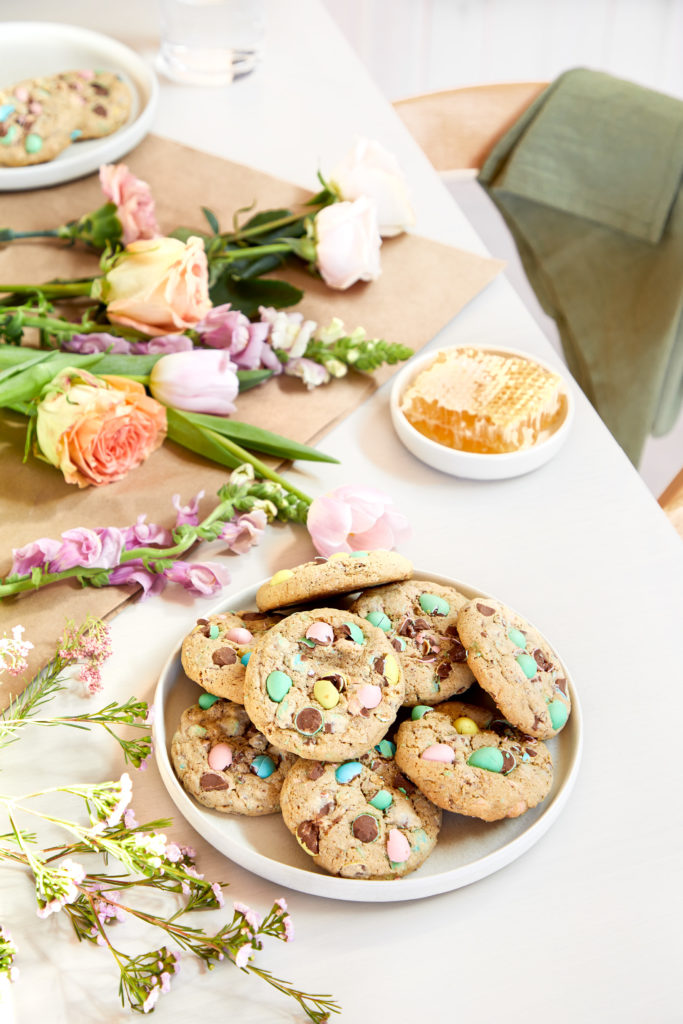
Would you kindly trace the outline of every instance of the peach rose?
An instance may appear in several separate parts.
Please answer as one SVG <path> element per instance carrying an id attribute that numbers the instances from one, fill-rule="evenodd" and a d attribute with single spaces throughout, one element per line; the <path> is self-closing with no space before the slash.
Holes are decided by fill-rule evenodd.
<path id="1" fill-rule="evenodd" d="M 106 484 L 120 479 L 141 463 L 163 443 L 167 428 L 165 407 L 147 395 L 142 385 L 129 379 L 112 376 L 96 377 L 84 370 L 65 368 L 47 385 L 37 409 L 36 434 L 39 447 L 46 460 L 61 470 L 67 483 L 76 483 L 79 487 Z"/>
<path id="2" fill-rule="evenodd" d="M 157 336 L 181 332 L 191 328 L 207 314 L 212 307 L 208 292 L 208 266 L 202 240 L 192 235 L 185 243 L 173 238 L 142 239 L 128 245 L 105 276 L 99 280 L 94 296 L 106 302 L 109 321 L 132 327 L 148 335 Z"/>

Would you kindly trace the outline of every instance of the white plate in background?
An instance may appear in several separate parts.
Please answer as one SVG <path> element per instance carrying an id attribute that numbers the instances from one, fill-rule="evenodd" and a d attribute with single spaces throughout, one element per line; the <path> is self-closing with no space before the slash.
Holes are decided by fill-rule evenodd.
<path id="1" fill-rule="evenodd" d="M 419 869 L 406 877 L 393 880 L 365 880 L 338 878 L 317 867 L 287 830 L 279 814 L 253 817 L 223 814 L 204 807 L 186 792 L 175 775 L 170 758 L 171 741 L 183 711 L 197 701 L 203 690 L 185 676 L 179 659 L 182 640 L 195 624 L 194 616 L 163 669 L 155 693 L 155 756 L 164 785 L 179 811 L 204 839 L 231 860 L 259 876 L 301 892 L 339 900 L 381 902 L 417 899 L 456 889 L 495 872 L 515 860 L 539 840 L 558 817 L 567 802 L 578 772 L 582 746 L 582 714 L 571 675 L 565 670 L 573 707 L 568 723 L 560 733 L 547 743 L 554 761 L 554 778 L 551 792 L 542 803 L 519 818 L 489 823 L 444 811 L 442 828 L 434 851 Z M 225 599 L 203 616 L 225 611 L 255 607 L 255 594 L 262 581 Z M 442 575 L 416 570 L 413 577 L 452 586 L 468 597 L 491 597 L 469 585 Z"/>
<path id="2" fill-rule="evenodd" d="M 137 145 L 150 129 L 155 114 L 159 88 L 154 72 L 139 55 L 117 40 L 81 27 L 60 23 L 7 21 L 2 23 L 0 33 L 0 88 L 5 88 L 23 79 L 83 68 L 112 71 L 120 75 L 132 91 L 132 106 L 127 122 L 111 135 L 72 144 L 51 161 L 24 167 L 0 167 L 0 191 L 28 190 L 66 182 L 98 170 L 100 165 L 117 161 Z"/>

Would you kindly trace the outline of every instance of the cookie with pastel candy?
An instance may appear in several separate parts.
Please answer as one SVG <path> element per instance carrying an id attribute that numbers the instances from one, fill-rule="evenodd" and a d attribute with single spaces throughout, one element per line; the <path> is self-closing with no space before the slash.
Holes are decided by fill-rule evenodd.
<path id="1" fill-rule="evenodd" d="M 460 639 L 457 626 L 459 610 L 467 603 L 467 598 L 454 587 L 446 586 L 429 581 L 412 578 L 406 581 L 372 588 L 364 592 L 351 606 L 351 610 L 383 630 L 391 641 L 404 672 L 406 683 L 405 705 L 412 706 L 423 702 L 434 704 L 466 691 L 475 680 L 467 664 L 465 648 Z"/>
<path id="2" fill-rule="evenodd" d="M 18 83 L 0 91 L 0 166 L 14 167 L 27 166 L 50 161 L 70 145 L 79 127 L 79 112 L 75 103 L 65 91 L 49 78 L 36 78 Z"/>
<path id="3" fill-rule="evenodd" d="M 401 774 L 392 759 L 374 750 L 358 759 L 339 763 L 300 759 L 288 773 L 281 792 L 281 806 L 284 823 L 306 853 L 320 866 L 332 874 L 345 878 L 366 879 L 396 879 L 416 870 L 430 854 L 436 843 L 442 819 L 441 811 Z"/>
<path id="4" fill-rule="evenodd" d="M 327 558 L 320 557 L 289 569 L 281 569 L 259 588 L 256 594 L 256 602 L 259 609 L 268 610 L 315 602 L 396 581 L 411 578 L 413 570 L 412 563 L 405 557 L 394 551 L 378 549 L 373 551 L 355 551 L 347 553 L 336 553 Z"/>
<path id="5" fill-rule="evenodd" d="M 553 777 L 552 758 L 545 744 L 515 728 L 495 710 L 454 701 L 432 707 L 414 707 L 410 720 L 401 723 L 396 736 L 396 764 L 420 790 L 438 806 L 453 812 L 490 821 L 519 816 L 542 801 L 550 791 Z"/>
<path id="6" fill-rule="evenodd" d="M 172 739 L 171 758 L 176 773 L 184 788 L 201 804 L 219 812 L 255 816 L 276 813 L 280 806 L 280 791 L 287 772 L 297 759 L 271 744 L 254 726 L 242 706 L 233 702 L 206 695 L 206 700 L 183 711 L 179 726 Z"/>
<path id="7" fill-rule="evenodd" d="M 71 92 L 79 109 L 79 121 L 80 139 L 84 140 L 103 137 L 112 133 L 125 124 L 131 111 L 132 95 L 129 87 L 119 74 L 111 71 L 87 68 L 63 72 L 54 77 Z"/>
<path id="8" fill-rule="evenodd" d="M 478 598 L 469 601 L 459 612 L 458 625 L 461 640 L 467 649 L 467 662 L 480 685 L 492 698 L 507 720 L 525 733 L 538 739 L 547 739 L 557 734 L 567 722 L 571 709 L 571 703 L 566 673 L 558 656 L 539 631 L 514 611 L 498 600 Z"/>

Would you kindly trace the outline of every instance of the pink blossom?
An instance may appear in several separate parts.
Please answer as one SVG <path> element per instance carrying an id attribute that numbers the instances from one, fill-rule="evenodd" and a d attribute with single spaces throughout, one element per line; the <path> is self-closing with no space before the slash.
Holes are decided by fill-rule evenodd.
<path id="1" fill-rule="evenodd" d="M 285 942 L 289 942 L 294 940 L 294 925 L 290 915 L 286 915 L 283 920 Z"/>
<path id="2" fill-rule="evenodd" d="M 261 536 L 267 525 L 268 520 L 265 512 L 261 509 L 255 509 L 249 513 L 234 516 L 232 520 L 224 524 L 218 539 L 225 541 L 229 549 L 238 554 L 244 554 L 254 545 L 258 544 Z"/>
<path id="3" fill-rule="evenodd" d="M 149 991 L 146 999 L 142 1005 L 142 1010 L 145 1014 L 152 1011 L 162 992 L 162 990 L 156 978 L 155 978 Z"/>
<path id="4" fill-rule="evenodd" d="M 225 585 L 230 582 L 230 575 L 227 569 L 217 563 L 190 563 L 179 560 L 164 572 L 167 579 L 180 584 L 190 593 L 205 596 L 211 596 L 216 593 Z"/>
<path id="5" fill-rule="evenodd" d="M 304 320 L 303 313 L 278 310 L 272 307 L 259 307 L 261 321 L 268 324 L 270 329 L 269 340 L 273 349 L 285 351 L 291 359 L 303 356 L 309 341 L 317 328 L 317 322 L 312 320 Z"/>
<path id="6" fill-rule="evenodd" d="M 109 585 L 123 585 L 131 583 L 137 584 L 142 587 L 143 591 L 142 599 L 160 593 L 166 585 L 166 579 L 163 573 L 155 573 L 145 567 L 142 559 L 132 559 L 114 568 L 109 577 Z"/>
<path id="7" fill-rule="evenodd" d="M 315 548 L 322 555 L 327 557 L 336 552 L 349 552 L 357 550 L 392 549 L 408 540 L 411 534 L 410 526 L 405 516 L 393 508 L 393 501 L 387 494 L 368 487 L 348 485 L 339 488 L 313 501 L 308 512 L 307 526 Z"/>
<path id="8" fill-rule="evenodd" d="M 172 543 L 172 536 L 171 531 L 155 524 L 146 524 L 146 514 L 141 514 L 134 525 L 124 528 L 122 532 L 126 549 L 156 545 L 163 547 L 169 547 Z"/>
<path id="9" fill-rule="evenodd" d="M 122 531 L 115 528 L 99 528 L 94 530 L 78 527 L 62 533 L 62 543 L 49 564 L 49 572 L 59 572 L 78 567 L 110 569 L 118 564 L 124 545 L 124 537 Z"/>
<path id="10" fill-rule="evenodd" d="M 151 239 L 160 235 L 160 230 L 156 220 L 154 203 L 149 185 L 133 175 L 125 164 L 105 165 L 100 167 L 100 183 L 106 198 L 117 206 L 117 215 L 121 223 L 123 232 L 122 241 L 125 246 L 139 239 Z"/>
<path id="11" fill-rule="evenodd" d="M 183 334 L 172 334 L 151 338 L 150 340 L 137 342 L 131 344 L 131 352 L 136 355 L 155 354 L 166 354 L 190 351 L 194 348 L 191 338 Z"/>
<path id="12" fill-rule="evenodd" d="M 235 411 L 234 401 L 239 391 L 239 381 L 236 375 L 236 366 L 232 361 L 228 352 L 209 349 L 195 349 L 190 352 L 177 352 L 162 356 L 154 365 L 150 374 L 149 387 L 153 398 L 167 406 L 185 411 L 227 416 Z"/>
<path id="13" fill-rule="evenodd" d="M 285 364 L 284 371 L 286 375 L 298 377 L 302 380 L 308 390 L 311 390 L 320 385 L 326 383 L 330 380 L 330 375 L 325 366 L 307 358 L 302 357 L 291 359 Z"/>
<path id="14" fill-rule="evenodd" d="M 89 664 L 80 669 L 79 678 L 83 683 L 88 695 L 93 695 L 103 689 L 100 670 L 98 666 L 94 664 Z"/>
<path id="15" fill-rule="evenodd" d="M 250 928 L 254 931 L 259 928 L 262 920 L 260 915 L 254 910 L 247 905 L 235 900 L 233 906 L 235 912 L 243 915 Z"/>
<path id="16" fill-rule="evenodd" d="M 176 523 L 176 527 L 185 524 L 193 526 L 198 525 L 199 519 L 199 503 L 204 496 L 205 490 L 200 490 L 187 506 L 180 506 L 180 494 L 173 495 L 172 500 L 173 505 L 177 512 Z"/>
<path id="17" fill-rule="evenodd" d="M 41 538 L 17 549 L 13 549 L 13 559 L 10 574 L 22 576 L 29 574 L 34 567 L 43 567 L 53 559 L 60 548 L 60 541 L 48 538 Z"/>
<path id="18" fill-rule="evenodd" d="M 196 324 L 195 328 L 199 334 L 202 344 L 209 347 L 219 349 L 228 349 L 233 354 L 245 348 L 249 340 L 249 333 L 250 321 L 241 311 L 232 309 L 231 304 L 227 303 L 212 308 L 203 319 Z"/>
<path id="19" fill-rule="evenodd" d="M 103 332 L 92 332 L 94 333 L 75 334 L 70 338 L 63 341 L 60 346 L 62 350 L 84 354 L 92 354 L 106 352 L 114 354 L 130 354 L 133 350 L 131 343 L 124 338 Z"/>
<path id="20" fill-rule="evenodd" d="M 135 814 L 134 810 L 132 808 L 128 808 L 124 813 L 123 819 L 125 828 L 130 830 L 137 827 L 138 823 Z"/>
<path id="21" fill-rule="evenodd" d="M 344 201 L 334 203 L 321 209 L 315 217 L 316 249 L 316 263 L 322 278 L 329 287 L 342 290 L 347 289 L 356 282 L 375 280 L 381 274 L 380 255 L 381 238 L 379 233 L 376 204 L 364 194 L 352 202 Z"/>
<path id="22" fill-rule="evenodd" d="M 283 897 L 276 900 L 275 899 L 275 903 L 282 911 L 287 912 L 288 906 L 286 899 Z"/>
<path id="23" fill-rule="evenodd" d="M 223 907 L 225 902 L 223 894 L 221 887 L 219 883 L 213 883 L 211 886 L 212 891 L 214 894 L 216 901 L 220 907 Z"/>
<path id="24" fill-rule="evenodd" d="M 249 944 L 244 944 L 237 952 L 234 962 L 239 968 L 243 968 L 247 966 L 250 955 L 254 952 L 253 947 Z"/>

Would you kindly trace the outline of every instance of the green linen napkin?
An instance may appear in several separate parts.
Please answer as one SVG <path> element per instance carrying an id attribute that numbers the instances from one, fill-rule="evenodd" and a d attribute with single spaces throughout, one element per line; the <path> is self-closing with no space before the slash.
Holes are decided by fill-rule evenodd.
<path id="1" fill-rule="evenodd" d="M 477 178 L 501 212 L 515 240 L 528 277 L 545 311 L 556 320 L 569 368 L 611 432 L 637 466 L 648 434 L 663 435 L 674 426 L 683 398 L 683 102 L 599 72 L 575 68 L 553 82 L 495 146 Z"/>

